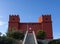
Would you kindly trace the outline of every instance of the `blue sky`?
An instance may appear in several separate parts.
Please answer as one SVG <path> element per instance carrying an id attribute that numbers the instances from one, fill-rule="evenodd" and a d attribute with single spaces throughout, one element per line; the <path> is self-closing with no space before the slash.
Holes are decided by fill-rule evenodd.
<path id="1" fill-rule="evenodd" d="M 52 23 L 53 31 L 53 35 L 54 39 L 59 38 L 60 38 L 60 0 L 0 0 L 0 32 L 5 33 L 6 33 L 6 32 L 8 28 L 9 15 L 12 14 L 18 14 L 19 15 L 21 20 L 19 21 L 22 22 L 37 22 L 38 21 L 38 17 L 42 15 L 43 14 L 51 14 L 52 18 Z"/>

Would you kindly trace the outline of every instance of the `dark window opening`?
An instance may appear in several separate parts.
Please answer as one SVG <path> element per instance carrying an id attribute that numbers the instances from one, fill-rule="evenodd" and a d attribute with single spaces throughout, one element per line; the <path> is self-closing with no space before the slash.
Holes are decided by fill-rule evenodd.
<path id="1" fill-rule="evenodd" d="M 14 17 L 13 20 L 15 20 Z"/>
<path id="2" fill-rule="evenodd" d="M 48 20 L 48 18 L 45 19 Z"/>

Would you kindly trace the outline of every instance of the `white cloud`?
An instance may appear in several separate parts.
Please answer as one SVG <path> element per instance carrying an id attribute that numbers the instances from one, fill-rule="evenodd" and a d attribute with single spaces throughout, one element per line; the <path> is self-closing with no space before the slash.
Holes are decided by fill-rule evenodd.
<path id="1" fill-rule="evenodd" d="M 4 23 L 5 22 L 0 21 L 0 25 L 1 27 Z"/>
<path id="2" fill-rule="evenodd" d="M 0 32 L 4 34 L 4 32 L 5 34 L 8 28 L 8 25 L 7 21 L 5 21 L 3 16 L 0 16 L 0 30 L 1 28 Z"/>
<path id="3" fill-rule="evenodd" d="M 0 21 L 0 26 L 2 26 L 6 24 L 6 22 L 2 21 Z"/>
<path id="4" fill-rule="evenodd" d="M 4 20 L 3 22 L 3 16 L 0 15 L 0 26 L 5 26 L 7 24 Z"/>

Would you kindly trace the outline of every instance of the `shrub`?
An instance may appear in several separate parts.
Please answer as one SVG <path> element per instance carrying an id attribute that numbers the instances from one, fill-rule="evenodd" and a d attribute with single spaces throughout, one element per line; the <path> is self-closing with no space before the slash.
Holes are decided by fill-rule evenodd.
<path id="1" fill-rule="evenodd" d="M 39 30 L 37 33 L 37 39 L 45 39 L 46 35 L 46 34 L 43 30 Z"/>

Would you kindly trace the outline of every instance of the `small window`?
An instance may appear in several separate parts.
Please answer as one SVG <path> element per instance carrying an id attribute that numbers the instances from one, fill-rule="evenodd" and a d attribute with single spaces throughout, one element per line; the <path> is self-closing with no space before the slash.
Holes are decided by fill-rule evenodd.
<path id="1" fill-rule="evenodd" d="M 14 17 L 13 20 L 15 20 Z"/>
<path id="2" fill-rule="evenodd" d="M 45 19 L 48 20 L 48 18 Z"/>

